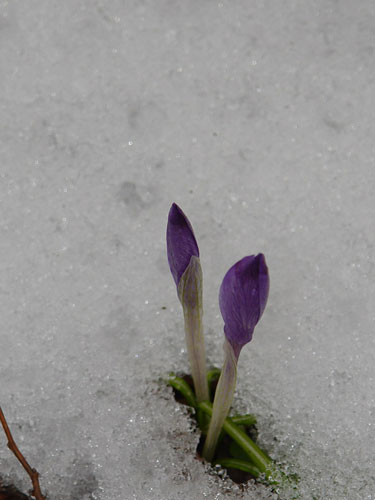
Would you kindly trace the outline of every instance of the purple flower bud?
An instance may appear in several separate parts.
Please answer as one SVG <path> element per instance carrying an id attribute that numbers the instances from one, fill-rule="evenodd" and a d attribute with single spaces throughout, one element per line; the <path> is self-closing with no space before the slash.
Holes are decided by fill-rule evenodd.
<path id="1" fill-rule="evenodd" d="M 232 346 L 237 358 L 242 347 L 247 343 L 251 341 L 254 329 L 260 318 L 265 308 L 268 296 L 269 288 L 269 281 L 268 270 L 263 253 L 245 257 L 232 266 L 225 275 L 220 289 L 219 298 L 220 309 L 225 323 L 224 330 L 227 339 Z"/>
<path id="2" fill-rule="evenodd" d="M 199 257 L 199 250 L 191 224 L 181 209 L 173 202 L 169 212 L 167 228 L 167 252 L 170 269 L 177 287 L 177 294 L 182 306 L 184 314 L 185 337 L 195 391 L 198 402 L 209 400 L 209 393 L 206 372 L 205 350 L 204 341 L 202 319 L 202 272 Z"/>
<path id="3" fill-rule="evenodd" d="M 189 264 L 192 256 L 199 257 L 199 251 L 192 227 L 189 221 L 181 209 L 174 203 L 173 203 L 169 212 L 167 230 L 167 251 L 169 266 L 177 287 L 182 276 Z"/>

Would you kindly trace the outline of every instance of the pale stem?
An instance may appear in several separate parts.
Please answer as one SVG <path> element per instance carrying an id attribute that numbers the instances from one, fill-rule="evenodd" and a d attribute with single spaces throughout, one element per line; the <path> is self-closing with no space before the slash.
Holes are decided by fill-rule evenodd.
<path id="1" fill-rule="evenodd" d="M 205 348 L 203 331 L 202 318 L 203 311 L 202 304 L 202 273 L 199 258 L 194 256 L 190 260 L 189 265 L 181 278 L 178 289 L 178 294 L 183 307 L 185 330 L 185 337 L 196 397 L 198 402 L 209 400 L 209 393 L 206 372 Z"/>
<path id="2" fill-rule="evenodd" d="M 201 312 L 198 308 L 192 309 L 188 307 L 184 307 L 185 337 L 194 386 L 197 400 L 199 402 L 209 400 L 208 381 L 207 383 L 206 371 L 205 348 L 201 316 Z"/>
<path id="3" fill-rule="evenodd" d="M 213 406 L 213 412 L 203 450 L 202 454 L 206 461 L 211 462 L 213 458 L 221 430 L 225 420 L 229 412 L 233 399 L 236 384 L 237 360 L 232 347 L 226 339 L 224 344 L 225 358 L 223 366 L 216 390 Z"/>

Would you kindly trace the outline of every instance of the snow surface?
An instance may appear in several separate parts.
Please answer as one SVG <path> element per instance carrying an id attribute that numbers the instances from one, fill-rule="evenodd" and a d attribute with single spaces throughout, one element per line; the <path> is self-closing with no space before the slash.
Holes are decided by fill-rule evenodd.
<path id="1" fill-rule="evenodd" d="M 219 366 L 222 360 L 222 323 L 218 308 L 218 288 L 227 269 L 243 255 L 264 251 L 271 272 L 270 302 L 249 346 L 241 354 L 235 407 L 258 415 L 261 445 L 300 475 L 300 499 L 375 500 L 375 340 L 374 195 L 375 169 L 374 40 L 375 6 L 372 0 L 253 1 L 83 0 L 0 1 L 0 318 L 0 401 L 16 439 L 29 461 L 42 473 L 41 486 L 53 500 L 116 500 L 277 499 L 267 488 L 250 484 L 244 489 L 209 472 L 194 456 L 198 437 L 185 410 L 177 405 L 163 380 L 170 370 L 188 371 L 181 310 L 166 260 L 165 229 L 169 205 L 175 200 L 189 216 L 198 238 L 204 275 L 205 323 L 209 364 Z M 0 475 L 26 491 L 30 483 L 0 434 Z"/>

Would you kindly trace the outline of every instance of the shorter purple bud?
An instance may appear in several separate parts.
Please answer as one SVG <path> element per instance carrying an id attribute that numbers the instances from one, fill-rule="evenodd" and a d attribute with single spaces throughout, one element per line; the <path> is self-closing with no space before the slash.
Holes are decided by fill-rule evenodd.
<path id="1" fill-rule="evenodd" d="M 237 358 L 242 347 L 247 343 L 251 341 L 254 329 L 264 311 L 267 301 L 269 290 L 269 278 L 267 265 L 263 254 L 258 254 L 245 257 L 232 266 L 226 274 L 221 285 L 219 296 L 219 302 L 220 308 L 224 321 L 224 331 L 227 339 L 232 346 Z"/>

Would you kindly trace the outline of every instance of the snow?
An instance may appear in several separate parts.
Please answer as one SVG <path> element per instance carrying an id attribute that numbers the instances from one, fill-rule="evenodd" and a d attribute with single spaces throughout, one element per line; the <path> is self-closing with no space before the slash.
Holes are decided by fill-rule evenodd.
<path id="1" fill-rule="evenodd" d="M 272 277 L 269 304 L 250 344 L 241 352 L 235 408 L 257 414 L 262 447 L 301 476 L 300 499 L 375 500 L 374 452 L 375 446 L 374 233 L 373 228 L 375 165 L 373 64 L 375 7 L 372 1 L 253 2 L 87 1 L 0 1 L 0 229 L 1 405 L 20 448 L 41 474 L 41 488 L 56 500 L 194 500 L 198 498 L 263 500 L 278 498 L 268 488 L 251 484 L 244 489 L 209 472 L 194 456 L 198 437 L 186 410 L 177 404 L 164 381 L 170 371 L 188 371 L 181 310 L 166 260 L 165 231 L 169 204 L 177 201 L 192 222 L 200 248 L 204 280 L 205 324 L 209 364 L 219 366 L 222 361 L 222 323 L 218 307 L 218 288 L 227 269 L 245 254 L 264 252 Z M 0 436 L 0 475 L 27 492 L 30 482 Z"/>

